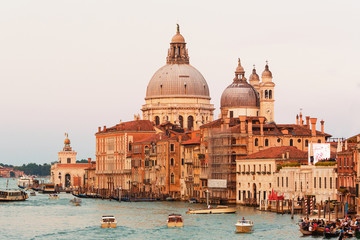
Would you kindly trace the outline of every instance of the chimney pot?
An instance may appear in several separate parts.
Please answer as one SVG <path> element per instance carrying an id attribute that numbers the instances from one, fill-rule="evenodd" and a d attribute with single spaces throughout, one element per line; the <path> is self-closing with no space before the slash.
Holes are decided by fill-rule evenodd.
<path id="1" fill-rule="evenodd" d="M 312 118 L 310 119 L 311 125 L 311 133 L 313 137 L 316 136 L 316 126 L 317 118 Z"/>
<path id="2" fill-rule="evenodd" d="M 321 133 L 324 134 L 324 120 L 322 120 L 320 121 L 321 125 Z"/>
<path id="3" fill-rule="evenodd" d="M 310 129 L 310 116 L 306 116 L 306 125 L 307 129 Z"/>

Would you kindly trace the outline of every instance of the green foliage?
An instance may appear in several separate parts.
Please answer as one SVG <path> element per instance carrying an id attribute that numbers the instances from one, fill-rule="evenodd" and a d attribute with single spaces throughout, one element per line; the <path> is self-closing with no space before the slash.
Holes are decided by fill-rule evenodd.
<path id="1" fill-rule="evenodd" d="M 22 166 L 18 166 L 14 167 L 14 169 L 22 171 L 27 175 L 48 176 L 50 175 L 50 173 L 51 165 L 50 165 L 46 163 L 42 165 L 40 163 L 39 165 L 35 163 L 30 163 L 28 164 L 23 164 Z"/>
<path id="2" fill-rule="evenodd" d="M 80 160 L 76 160 L 76 163 L 88 163 L 88 160 L 87 159 L 84 159 Z"/>
<path id="3" fill-rule="evenodd" d="M 300 167 L 301 165 L 301 163 L 295 162 L 291 162 L 289 163 L 285 163 L 281 165 L 277 165 L 277 171 L 278 171 L 284 167 Z"/>
<path id="4" fill-rule="evenodd" d="M 0 163 L 0 166 L 7 167 L 13 167 L 15 166 L 11 165 Z"/>
<path id="5" fill-rule="evenodd" d="M 315 166 L 333 166 L 337 164 L 337 162 L 335 161 L 320 161 L 316 163 Z"/>

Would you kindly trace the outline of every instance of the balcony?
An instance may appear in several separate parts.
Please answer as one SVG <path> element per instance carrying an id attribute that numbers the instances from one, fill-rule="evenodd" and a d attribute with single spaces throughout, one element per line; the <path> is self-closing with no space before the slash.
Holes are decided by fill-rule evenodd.
<path id="1" fill-rule="evenodd" d="M 143 179 L 143 183 L 146 184 L 150 184 L 150 179 Z"/>
<path id="2" fill-rule="evenodd" d="M 187 176 L 189 177 L 185 177 L 185 181 L 188 182 L 193 182 L 194 180 L 193 176 Z"/>
<path id="3" fill-rule="evenodd" d="M 187 159 L 184 159 L 185 164 L 193 164 L 193 159 L 189 158 L 185 158 Z"/>

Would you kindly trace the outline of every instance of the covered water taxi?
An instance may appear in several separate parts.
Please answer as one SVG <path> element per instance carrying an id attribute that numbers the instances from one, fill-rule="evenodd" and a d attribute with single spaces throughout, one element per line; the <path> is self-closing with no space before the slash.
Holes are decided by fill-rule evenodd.
<path id="1" fill-rule="evenodd" d="M 102 217 L 101 224 L 101 228 L 116 228 L 117 226 L 117 222 L 114 216 L 112 215 L 105 215 L 103 216 Z"/>
<path id="2" fill-rule="evenodd" d="M 239 233 L 247 233 L 252 232 L 253 228 L 253 224 L 254 225 L 252 221 L 248 220 L 245 220 L 244 218 L 242 219 L 237 221 L 236 225 L 235 223 L 236 228 L 236 232 Z"/>
<path id="3" fill-rule="evenodd" d="M 167 226 L 170 227 L 183 227 L 184 225 L 182 217 L 180 214 L 176 214 L 172 213 L 174 214 L 169 214 L 167 221 Z"/>
<path id="4" fill-rule="evenodd" d="M 232 207 L 224 206 L 219 206 L 221 205 L 214 207 L 209 206 L 208 208 L 204 209 L 188 209 L 190 210 L 185 213 L 189 214 L 221 214 L 236 213 L 237 209 Z"/>
<path id="5" fill-rule="evenodd" d="M 28 195 L 25 191 L 19 190 L 1 190 L 0 193 L 0 201 L 23 201 L 27 199 L 28 199 Z"/>

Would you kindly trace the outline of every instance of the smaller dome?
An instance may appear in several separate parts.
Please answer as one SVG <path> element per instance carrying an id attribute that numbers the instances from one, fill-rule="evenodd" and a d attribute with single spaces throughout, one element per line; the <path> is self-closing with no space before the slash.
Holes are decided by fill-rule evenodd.
<path id="1" fill-rule="evenodd" d="M 69 145 L 70 143 L 70 141 L 67 137 L 64 142 L 65 145 Z"/>
<path id="2" fill-rule="evenodd" d="M 184 38 L 180 33 L 180 28 L 178 23 L 177 25 L 177 31 L 176 35 L 174 35 L 171 41 L 171 43 L 185 43 L 185 39 Z"/>
<path id="3" fill-rule="evenodd" d="M 249 81 L 260 81 L 259 76 L 256 72 L 255 66 L 252 71 L 252 73 L 249 78 Z"/>
<path id="4" fill-rule="evenodd" d="M 272 74 L 270 70 L 269 69 L 267 62 L 265 68 L 265 69 L 262 74 L 262 78 L 272 78 Z"/>
<path id="5" fill-rule="evenodd" d="M 238 58 L 238 65 L 235 72 L 237 74 L 244 74 L 245 73 L 244 69 L 241 65 L 240 58 Z"/>
<path id="6" fill-rule="evenodd" d="M 174 36 L 171 41 L 171 43 L 185 43 L 185 40 L 183 36 L 179 33 L 178 33 L 175 35 Z"/>

